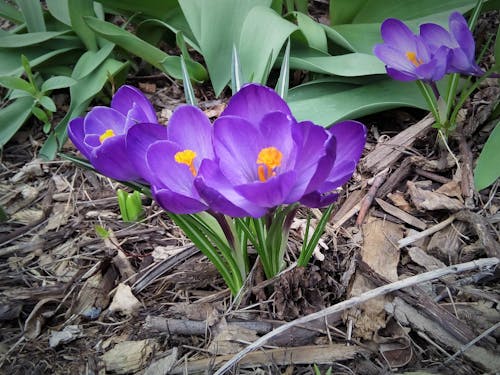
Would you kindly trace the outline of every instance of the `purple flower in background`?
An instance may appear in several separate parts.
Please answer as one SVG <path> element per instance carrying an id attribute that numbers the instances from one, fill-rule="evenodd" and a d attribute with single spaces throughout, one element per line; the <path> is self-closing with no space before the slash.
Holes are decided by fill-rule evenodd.
<path id="1" fill-rule="evenodd" d="M 213 210 L 233 216 L 247 216 L 260 217 L 270 209 L 279 205 L 298 202 L 304 196 L 312 193 L 323 186 L 327 180 L 336 180 L 332 173 L 336 166 L 336 156 L 342 159 L 358 159 L 364 145 L 364 126 L 359 123 L 349 135 L 360 141 L 347 142 L 345 147 L 338 146 L 334 133 L 310 122 L 298 122 L 294 119 L 288 106 L 274 90 L 257 84 L 250 84 L 243 87 L 230 101 L 226 109 L 214 124 L 214 160 L 204 160 L 194 184 Z M 345 157 L 337 155 L 338 151 L 346 153 Z M 345 127 L 349 126 L 352 122 L 345 122 Z M 349 168 L 340 169 L 341 174 Z M 344 182 L 345 176 L 338 176 Z M 354 170 L 352 167 L 348 179 Z M 346 148 L 353 145 L 354 149 Z"/>
<path id="2" fill-rule="evenodd" d="M 214 156 L 212 142 L 212 126 L 208 118 L 199 108 L 185 104 L 175 110 L 166 128 L 161 126 L 153 127 L 148 124 L 138 124 L 132 127 L 128 132 L 126 140 L 128 154 L 140 176 L 151 185 L 151 190 L 154 198 L 163 209 L 178 214 L 190 214 L 205 210 L 209 207 L 200 196 L 194 186 L 194 181 L 199 172 L 201 163 L 205 159 L 212 160 Z"/>
<path id="3" fill-rule="evenodd" d="M 86 116 L 73 119 L 68 126 L 68 136 L 81 153 L 88 159 L 97 171 L 109 177 L 123 181 L 140 179 L 140 175 L 133 166 L 126 151 L 125 135 L 129 128 L 138 123 L 156 123 L 157 119 L 154 109 L 146 97 L 136 88 L 129 86 L 122 86 L 112 98 L 111 107 L 98 106 L 92 109 Z"/>
<path id="4" fill-rule="evenodd" d="M 397 80 L 404 81 L 410 81 L 419 80 L 430 82 L 440 80 L 446 72 L 448 60 L 449 49 L 444 46 L 437 48 L 433 52 L 420 36 L 414 35 L 410 29 L 400 20 L 389 18 L 382 23 L 381 28 L 381 32 L 384 43 L 376 45 L 374 49 L 374 54 L 386 64 L 386 68 L 388 75 Z"/>
<path id="5" fill-rule="evenodd" d="M 484 73 L 475 61 L 475 43 L 471 32 L 464 17 L 458 12 L 453 12 L 449 18 L 449 32 L 439 25 L 431 23 L 424 24 L 420 26 L 420 35 L 428 46 L 432 53 L 434 53 L 444 46 L 448 48 L 450 52 L 447 73 L 460 73 L 468 75 L 482 75 Z"/>

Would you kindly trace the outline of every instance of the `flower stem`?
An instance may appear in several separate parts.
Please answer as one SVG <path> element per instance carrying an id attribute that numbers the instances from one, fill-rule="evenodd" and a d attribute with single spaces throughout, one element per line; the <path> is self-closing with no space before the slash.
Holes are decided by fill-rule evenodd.
<path id="1" fill-rule="evenodd" d="M 429 109 L 432 113 L 436 122 L 440 127 L 441 125 L 441 121 L 438 108 L 437 105 L 436 99 L 434 99 L 433 95 L 429 89 L 429 87 L 425 85 L 422 81 L 418 80 L 416 82 L 421 92 L 429 107 Z"/>

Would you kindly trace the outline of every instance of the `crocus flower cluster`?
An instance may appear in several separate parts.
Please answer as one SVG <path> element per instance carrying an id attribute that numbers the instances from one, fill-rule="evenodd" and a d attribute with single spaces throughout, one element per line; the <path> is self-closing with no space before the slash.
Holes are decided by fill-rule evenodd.
<path id="1" fill-rule="evenodd" d="M 297 122 L 286 103 L 274 90 L 261 85 L 248 84 L 232 97 L 223 113 L 213 124 L 199 108 L 189 105 L 182 105 L 174 111 L 167 127 L 158 124 L 151 103 L 137 90 L 128 86 L 121 87 L 112 99 L 111 108 L 96 107 L 84 118 L 77 118 L 69 123 L 68 134 L 74 144 L 100 173 L 119 180 L 145 181 L 150 185 L 153 196 L 161 207 L 176 214 L 189 214 L 207 210 L 235 217 L 261 217 L 277 206 L 299 202 L 311 207 L 322 207 L 337 200 L 336 190 L 352 176 L 365 144 L 366 129 L 360 122 L 345 121 L 326 129 L 311 122 Z"/>
<path id="2" fill-rule="evenodd" d="M 417 36 L 400 20 L 391 18 L 384 21 L 381 27 L 381 33 L 384 43 L 376 45 L 374 49 L 374 54 L 385 63 L 388 75 L 397 80 L 404 81 L 410 81 L 421 80 L 428 83 L 438 81 L 447 73 L 458 73 L 478 76 L 484 74 L 475 61 L 475 45 L 473 37 L 463 16 L 458 12 L 453 12 L 449 18 L 449 31 L 434 23 L 428 23 L 420 25 L 420 32 Z"/>

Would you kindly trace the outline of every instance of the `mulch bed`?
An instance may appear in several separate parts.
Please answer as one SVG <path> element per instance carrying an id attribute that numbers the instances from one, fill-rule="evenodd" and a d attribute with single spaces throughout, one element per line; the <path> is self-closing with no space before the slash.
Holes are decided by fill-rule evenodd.
<path id="1" fill-rule="evenodd" d="M 488 120 L 500 96 L 498 80 L 489 80 L 465 106 L 455 134 L 444 144 L 424 112 L 402 108 L 361 119 L 369 128 L 369 140 L 358 170 L 342 193 L 312 263 L 304 269 L 290 267 L 274 280 L 265 282 L 261 268 L 255 266 L 244 291 L 238 300 L 232 298 L 212 265 L 191 244 L 154 202 L 144 197 L 145 219 L 139 223 L 125 223 L 120 220 L 115 190 L 121 185 L 63 160 L 43 161 L 35 157 L 45 137 L 37 124 L 28 124 L 2 151 L 0 169 L 0 203 L 9 218 L 0 224 L 0 369 L 7 374 L 201 373 L 213 370 L 261 336 L 287 322 L 320 311 L 379 287 L 408 277 L 483 258 L 500 258 L 500 198 L 498 182 L 479 193 L 474 191 L 472 178 L 473 164 L 496 122 Z M 495 373 L 500 367 L 498 269 L 483 267 L 412 286 L 290 329 L 240 361 L 235 373 L 311 374 L 316 364 L 323 374 L 331 367 L 334 374 L 378 374 L 389 371 L 454 374 Z M 133 78 L 133 82 L 149 95 L 164 123 L 176 105 L 184 102 L 180 86 L 167 80 Z M 302 209 L 294 225 L 286 259 L 290 266 L 297 257 L 307 215 L 316 220 L 320 211 Z M 196 89 L 201 108 L 214 118 L 222 111 L 227 98 L 215 100 L 206 86 Z M 64 146 L 63 153 L 76 153 L 70 142 Z M 96 226 L 106 229 L 110 236 L 102 239 Z"/>

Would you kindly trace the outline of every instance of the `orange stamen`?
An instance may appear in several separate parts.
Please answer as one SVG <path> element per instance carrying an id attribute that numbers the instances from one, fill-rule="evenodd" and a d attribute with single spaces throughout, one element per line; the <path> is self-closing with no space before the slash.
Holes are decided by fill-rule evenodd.
<path id="1" fill-rule="evenodd" d="M 409 51 L 405 53 L 406 57 L 413 65 L 417 67 L 423 64 L 423 60 L 418 58 L 415 52 Z"/>
<path id="2" fill-rule="evenodd" d="M 197 156 L 196 152 L 188 149 L 185 150 L 181 151 L 180 151 L 176 153 L 174 157 L 176 162 L 182 164 L 186 164 L 189 168 L 190 172 L 195 176 L 198 174 L 194 165 L 194 160 Z"/>
<path id="3" fill-rule="evenodd" d="M 262 149 L 259 153 L 256 163 L 258 164 L 258 177 L 261 182 L 265 182 L 270 178 L 276 175 L 275 168 L 280 167 L 283 155 L 277 148 L 273 147 L 268 147 Z"/>
<path id="4" fill-rule="evenodd" d="M 112 129 L 107 129 L 104 133 L 100 135 L 99 140 L 101 144 L 107 139 L 112 137 L 116 135 Z"/>

